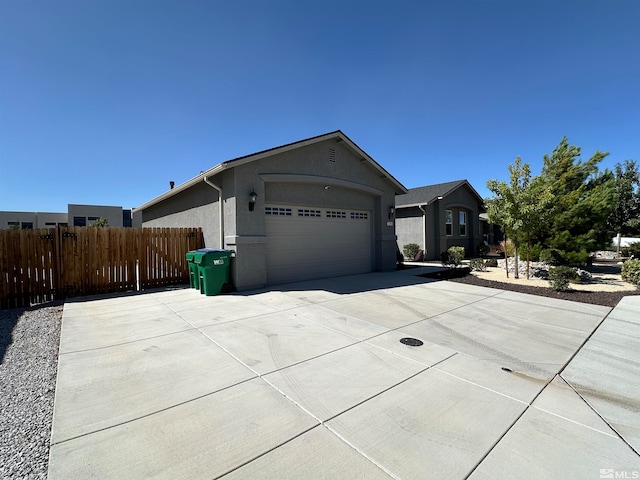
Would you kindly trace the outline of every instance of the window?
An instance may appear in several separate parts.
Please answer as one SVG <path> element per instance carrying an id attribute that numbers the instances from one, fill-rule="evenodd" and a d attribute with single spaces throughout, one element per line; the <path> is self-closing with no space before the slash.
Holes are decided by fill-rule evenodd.
<path id="1" fill-rule="evenodd" d="M 287 216 L 291 216 L 292 214 L 291 208 L 268 207 L 265 207 L 265 215 L 274 215 Z"/>
<path id="2" fill-rule="evenodd" d="M 462 236 L 466 236 L 466 212 L 464 211 L 460 211 L 459 214 L 459 235 Z"/>
<path id="3" fill-rule="evenodd" d="M 22 229 L 33 229 L 33 222 L 22 222 Z"/>
<path id="4" fill-rule="evenodd" d="M 445 214 L 446 228 L 445 230 L 446 236 L 452 236 L 453 234 L 453 219 L 452 210 L 445 210 Z"/>
<path id="5" fill-rule="evenodd" d="M 123 227 L 132 227 L 132 215 L 131 210 L 125 209 L 127 210 L 123 210 Z"/>
<path id="6" fill-rule="evenodd" d="M 359 212 L 352 212 L 350 213 L 350 217 L 351 219 L 360 220 L 364 220 L 368 219 L 368 215 L 367 213 Z"/>
<path id="7" fill-rule="evenodd" d="M 15 229 L 20 227 L 20 223 L 17 221 L 9 221 L 8 223 L 8 227 Z"/>
<path id="8" fill-rule="evenodd" d="M 78 226 L 82 227 L 86 226 L 86 217 L 84 217 L 74 216 L 74 226 Z"/>
<path id="9" fill-rule="evenodd" d="M 321 217 L 321 212 L 320 210 L 306 209 L 298 209 L 298 216 L 309 217 Z"/>
<path id="10" fill-rule="evenodd" d="M 342 211 L 332 211 L 328 210 L 326 213 L 326 217 L 329 218 L 346 218 L 346 212 Z"/>

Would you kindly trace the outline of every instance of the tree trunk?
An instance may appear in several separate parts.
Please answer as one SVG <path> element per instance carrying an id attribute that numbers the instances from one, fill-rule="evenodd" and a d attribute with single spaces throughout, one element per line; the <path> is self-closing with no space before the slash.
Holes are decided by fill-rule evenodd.
<path id="1" fill-rule="evenodd" d="M 527 232 L 527 248 L 528 246 L 527 253 L 526 276 L 526 279 L 529 280 L 530 278 L 530 260 L 531 240 L 530 234 L 531 233 Z"/>
<path id="2" fill-rule="evenodd" d="M 619 258 L 620 256 L 621 237 L 621 233 L 618 233 L 617 236 L 617 250 L 616 257 Z"/>
<path id="3" fill-rule="evenodd" d="M 514 262 L 515 270 L 514 277 L 515 279 L 519 279 L 519 267 L 518 260 L 519 250 L 518 248 L 519 244 L 518 240 L 518 236 L 516 233 L 514 236 L 514 243 L 515 255 Z"/>
<path id="4" fill-rule="evenodd" d="M 504 240 L 503 243 L 505 259 L 505 265 L 506 277 L 509 278 L 508 263 L 507 241 L 507 237 L 505 232 L 504 236 Z"/>

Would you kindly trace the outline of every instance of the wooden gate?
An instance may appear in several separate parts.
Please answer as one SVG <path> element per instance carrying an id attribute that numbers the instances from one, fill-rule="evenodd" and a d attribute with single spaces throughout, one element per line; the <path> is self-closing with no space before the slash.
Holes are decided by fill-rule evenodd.
<path id="1" fill-rule="evenodd" d="M 185 252 L 203 247 L 203 237 L 201 228 L 133 228 L 59 227 L 50 229 L 24 230 L 0 230 L 0 309 L 22 307 L 51 300 L 75 296 L 138 290 L 156 287 L 189 283 L 189 275 Z"/>

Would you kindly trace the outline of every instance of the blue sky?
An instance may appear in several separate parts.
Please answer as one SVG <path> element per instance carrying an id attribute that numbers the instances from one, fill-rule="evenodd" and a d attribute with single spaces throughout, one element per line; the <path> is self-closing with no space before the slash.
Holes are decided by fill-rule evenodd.
<path id="1" fill-rule="evenodd" d="M 640 160 L 640 2 L 633 0 L 570 1 L 558 0 L 324 1 L 62 0 L 32 1 L 0 0 L 0 210 L 35 211 L 66 211 L 68 203 L 138 206 L 167 190 L 170 179 L 179 184 L 222 161 L 340 129 L 408 188 L 466 178 L 485 197 L 487 179 L 508 179 L 507 166 L 519 155 L 539 174 L 544 153 L 550 153 L 565 134 L 571 143 L 582 147 L 585 160 L 598 149 L 611 152 L 601 168 L 629 159 Z"/>

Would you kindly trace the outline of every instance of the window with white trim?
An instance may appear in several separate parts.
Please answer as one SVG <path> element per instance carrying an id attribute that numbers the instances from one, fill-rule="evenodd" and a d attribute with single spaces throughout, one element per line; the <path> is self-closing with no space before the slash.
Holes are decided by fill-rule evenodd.
<path id="1" fill-rule="evenodd" d="M 445 230 L 446 236 L 452 236 L 453 234 L 453 217 L 452 210 L 445 210 Z"/>
<path id="2" fill-rule="evenodd" d="M 459 235 L 462 236 L 466 236 L 467 216 L 466 211 L 460 211 L 459 214 Z"/>

